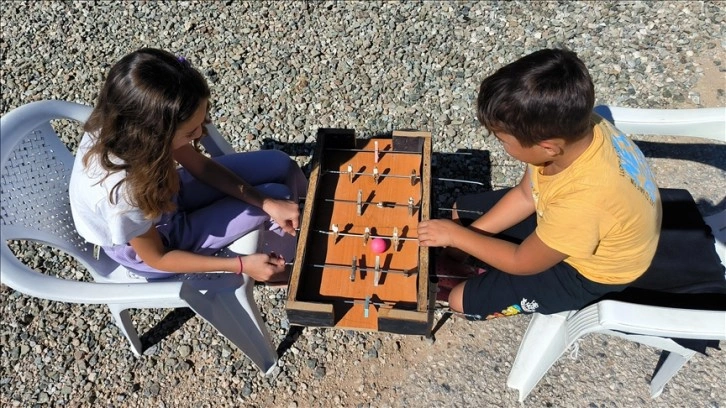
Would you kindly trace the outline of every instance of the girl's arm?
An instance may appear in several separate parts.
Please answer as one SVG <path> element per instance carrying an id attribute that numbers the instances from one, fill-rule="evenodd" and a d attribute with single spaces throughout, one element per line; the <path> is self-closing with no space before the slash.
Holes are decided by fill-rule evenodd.
<path id="1" fill-rule="evenodd" d="M 174 150 L 174 158 L 193 176 L 199 180 L 231 196 L 263 209 L 287 233 L 294 235 L 299 225 L 299 206 L 292 201 L 275 199 L 265 196 L 244 180 L 225 167 L 197 151 L 189 144 Z"/>
<path id="2" fill-rule="evenodd" d="M 240 269 L 240 260 L 236 258 L 229 258 L 201 255 L 186 251 L 165 249 L 160 236 L 154 226 L 145 233 L 131 240 L 130 244 L 141 259 L 148 265 L 156 269 L 163 271 L 182 273 L 207 272 L 213 272 L 224 271 L 238 273 Z M 285 271 L 284 260 L 265 254 L 254 254 L 241 257 L 244 273 L 256 280 L 264 282 L 281 280 Z"/>

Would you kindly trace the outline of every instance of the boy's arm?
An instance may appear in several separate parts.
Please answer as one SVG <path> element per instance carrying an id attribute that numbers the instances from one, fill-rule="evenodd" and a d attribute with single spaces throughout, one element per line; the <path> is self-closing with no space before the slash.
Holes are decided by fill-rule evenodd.
<path id="1" fill-rule="evenodd" d="M 464 252 L 504 272 L 517 275 L 526 275 L 539 273 L 565 259 L 568 256 L 545 245 L 534 232 L 519 245 L 503 240 L 491 236 L 519 223 L 535 211 L 535 206 L 531 191 L 529 170 L 527 170 L 518 185 L 505 194 L 491 209 L 468 227 L 464 227 L 448 220 L 431 220 L 420 223 L 418 229 L 419 241 L 422 246 L 439 247 L 452 247 Z"/>
<path id="2" fill-rule="evenodd" d="M 473 231 L 463 231 L 467 234 L 457 240 L 456 248 L 468 253 L 489 265 L 501 271 L 515 275 L 531 275 L 539 273 L 566 259 L 566 255 L 549 247 L 541 241 L 535 231 L 519 245 L 503 240 L 478 234 Z"/>
<path id="3" fill-rule="evenodd" d="M 198 152 L 190 145 L 186 145 L 174 151 L 174 158 L 193 176 L 199 180 L 231 196 L 263 209 L 287 233 L 295 236 L 299 223 L 300 210 L 297 204 L 289 200 L 273 199 L 262 194 L 250 184 L 222 165 Z"/>
<path id="4" fill-rule="evenodd" d="M 516 275 L 530 275 L 539 273 L 565 259 L 568 256 L 545 245 L 534 232 L 519 245 L 503 240 L 485 235 L 447 220 L 430 220 L 419 224 L 418 231 L 420 245 L 432 247 L 440 246 L 453 247 L 477 258 L 491 266 L 504 272 Z"/>
<path id="5" fill-rule="evenodd" d="M 530 182 L 529 170 L 527 169 L 524 174 L 518 185 L 513 188 L 509 191 L 488 211 L 472 223 L 469 227 L 479 232 L 493 235 L 501 232 L 517 224 L 525 219 L 535 211 L 535 205 L 532 196 Z"/>

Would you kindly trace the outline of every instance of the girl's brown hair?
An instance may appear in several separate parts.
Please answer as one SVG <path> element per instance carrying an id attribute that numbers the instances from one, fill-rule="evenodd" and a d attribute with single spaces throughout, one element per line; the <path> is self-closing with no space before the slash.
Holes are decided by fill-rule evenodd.
<path id="1" fill-rule="evenodd" d="M 210 98 L 210 90 L 203 76 L 183 58 L 159 49 L 143 48 L 124 57 L 112 67 L 98 98 L 97 103 L 83 129 L 94 137 L 94 143 L 83 159 L 86 166 L 93 157 L 109 174 L 125 170 L 125 177 L 112 188 L 108 198 L 113 202 L 119 187 L 126 182 L 126 201 L 139 208 L 148 218 L 153 218 L 176 208 L 173 199 L 180 187 L 176 167 L 172 154 L 172 141 L 178 126 L 193 116 L 203 100 Z"/>

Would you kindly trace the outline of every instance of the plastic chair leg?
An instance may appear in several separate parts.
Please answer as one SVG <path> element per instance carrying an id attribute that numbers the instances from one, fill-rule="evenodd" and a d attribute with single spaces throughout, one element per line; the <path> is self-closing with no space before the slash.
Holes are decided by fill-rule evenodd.
<path id="1" fill-rule="evenodd" d="M 519 401 L 522 402 L 554 363 L 565 351 L 569 345 L 567 341 L 567 317 L 570 312 L 563 312 L 551 315 L 534 314 L 530 323 L 525 333 L 507 381 L 507 386 L 519 390 Z"/>
<path id="2" fill-rule="evenodd" d="M 665 361 L 655 372 L 650 384 L 651 397 L 654 398 L 658 397 L 662 392 L 667 383 L 696 352 L 689 349 L 683 349 L 682 354 L 674 352 L 664 351 L 662 353 L 669 353 Z"/>
<path id="3" fill-rule="evenodd" d="M 137 331 L 133 325 L 128 309 L 123 309 L 121 306 L 113 304 L 108 304 L 109 308 L 117 326 L 130 343 L 132 352 L 137 356 L 141 356 L 143 351 L 141 342 Z"/>
<path id="4" fill-rule="evenodd" d="M 261 315 L 259 308 L 255 302 L 253 293 L 254 287 L 254 280 L 245 276 L 245 284 L 235 290 L 234 294 L 237 301 L 242 307 L 251 320 L 256 329 L 254 335 L 257 341 L 256 351 L 262 364 L 257 363 L 258 367 L 267 374 L 270 374 L 276 363 L 278 358 L 277 352 L 266 325 Z"/>
<path id="5" fill-rule="evenodd" d="M 260 316 L 259 311 L 252 295 L 253 280 L 245 277 L 245 283 L 236 289 L 209 290 L 203 294 L 193 286 L 188 284 L 183 285 L 181 290 L 180 295 L 198 315 L 214 326 L 217 330 L 252 360 L 264 374 L 269 374 L 277 363 L 277 352 L 271 341 L 265 325 Z"/>

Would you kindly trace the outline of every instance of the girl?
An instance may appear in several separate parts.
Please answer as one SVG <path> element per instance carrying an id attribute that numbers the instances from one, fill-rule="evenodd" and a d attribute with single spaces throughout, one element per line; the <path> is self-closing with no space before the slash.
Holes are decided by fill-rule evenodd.
<path id="1" fill-rule="evenodd" d="M 210 92 L 204 77 L 184 59 L 162 50 L 145 48 L 127 55 L 112 67 L 99 96 L 97 104 L 84 127 L 85 133 L 79 146 L 69 186 L 72 213 L 78 232 L 88 241 L 102 247 L 109 257 L 147 279 L 168 277 L 170 272 L 178 273 L 224 271 L 247 274 L 258 281 L 275 282 L 286 280 L 284 260 L 272 254 L 254 254 L 230 259 L 211 255 L 266 222 L 271 221 L 272 227 L 293 235 L 299 223 L 298 197 L 305 194 L 307 181 L 296 163 L 280 151 L 262 151 L 234 154 L 212 160 L 198 151 L 198 143 L 207 131 Z"/>

